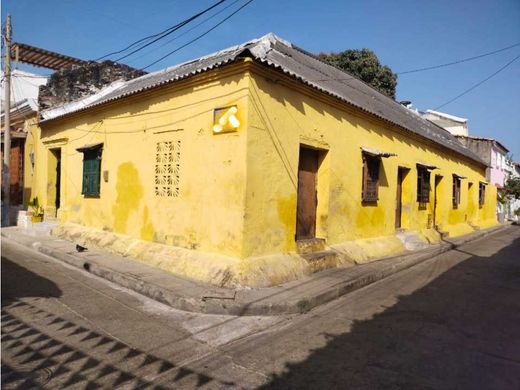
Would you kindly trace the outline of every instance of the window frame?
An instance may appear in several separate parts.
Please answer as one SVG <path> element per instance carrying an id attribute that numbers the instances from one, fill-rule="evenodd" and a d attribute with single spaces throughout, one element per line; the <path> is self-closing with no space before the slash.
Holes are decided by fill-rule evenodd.
<path id="1" fill-rule="evenodd" d="M 431 174 L 430 170 L 426 167 L 422 166 L 417 166 L 417 202 L 424 204 L 430 202 L 431 182 Z"/>
<path id="2" fill-rule="evenodd" d="M 102 158 L 103 144 L 94 145 L 94 146 L 77 149 L 83 153 L 82 170 L 82 185 L 81 194 L 87 198 L 100 198 L 101 180 L 101 168 Z M 90 182 L 93 181 L 93 186 Z"/>
<path id="3" fill-rule="evenodd" d="M 452 203 L 454 208 L 458 208 L 460 204 L 461 190 L 461 177 L 460 177 L 456 175 L 452 175 L 453 182 L 452 187 Z"/>
<path id="4" fill-rule="evenodd" d="M 379 178 L 381 166 L 381 157 L 377 156 L 367 153 L 363 152 L 362 155 L 363 164 L 362 171 L 362 192 L 361 197 L 363 203 L 373 203 L 378 201 L 379 183 Z"/>
<path id="5" fill-rule="evenodd" d="M 486 184 L 482 182 L 479 182 L 479 207 L 483 207 L 483 206 L 485 203 L 485 196 Z"/>

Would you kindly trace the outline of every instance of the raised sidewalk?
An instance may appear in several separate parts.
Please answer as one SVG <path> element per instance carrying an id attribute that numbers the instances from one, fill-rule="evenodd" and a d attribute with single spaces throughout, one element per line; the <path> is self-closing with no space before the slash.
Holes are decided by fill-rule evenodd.
<path id="1" fill-rule="evenodd" d="M 286 283 L 275 287 L 254 289 L 226 289 L 203 284 L 180 278 L 165 271 L 134 261 L 130 258 L 118 256 L 94 249 L 79 253 L 74 243 L 46 235 L 32 235 L 27 231 L 16 227 L 2 228 L 1 233 L 3 237 L 98 276 L 180 310 L 213 314 L 248 315 L 275 315 L 301 313 L 410 267 L 463 244 L 497 232 L 508 226 L 501 225 L 489 229 L 478 231 L 468 235 L 446 240 L 440 244 L 431 246 L 423 250 L 406 253 L 402 255 L 382 259 L 361 265 L 328 269 L 311 275 L 302 279 Z"/>

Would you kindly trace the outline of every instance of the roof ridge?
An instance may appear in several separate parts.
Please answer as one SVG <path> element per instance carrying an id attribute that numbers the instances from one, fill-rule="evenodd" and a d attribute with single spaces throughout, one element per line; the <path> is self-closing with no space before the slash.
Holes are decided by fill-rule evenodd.
<path id="1" fill-rule="evenodd" d="M 277 36 L 273 33 L 269 33 L 259 38 L 255 39 L 155 72 L 124 82 L 117 88 L 103 96 L 99 96 L 82 107 L 78 104 L 73 108 L 62 112 L 58 111 L 42 120 L 53 119 L 78 111 L 82 111 L 155 88 L 230 64 L 239 60 L 244 50 L 249 50 L 254 60 L 268 67 L 276 69 L 299 82 L 335 98 L 364 112 L 393 124 L 411 133 L 433 142 L 480 164 L 486 165 L 477 155 L 465 147 L 453 135 L 429 121 L 415 114 L 391 98 L 349 73 L 318 58 L 313 54 Z M 342 75 L 347 75 L 349 82 L 341 82 Z"/>

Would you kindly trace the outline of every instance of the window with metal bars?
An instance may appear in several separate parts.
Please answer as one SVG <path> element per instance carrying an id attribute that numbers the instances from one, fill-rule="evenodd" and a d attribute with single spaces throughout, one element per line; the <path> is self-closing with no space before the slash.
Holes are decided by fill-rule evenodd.
<path id="1" fill-rule="evenodd" d="M 380 161 L 381 161 L 379 157 L 373 156 L 363 153 L 363 171 L 362 194 L 362 202 L 376 202 L 378 198 L 379 177 Z"/>
<path id="2" fill-rule="evenodd" d="M 420 203 L 428 203 L 430 194 L 430 174 L 429 170 L 423 167 L 417 166 L 417 201 Z"/>
<path id="3" fill-rule="evenodd" d="M 453 208 L 457 208 L 460 203 L 461 182 L 461 180 L 458 176 L 454 175 L 453 176 L 452 198 Z"/>
<path id="4" fill-rule="evenodd" d="M 485 183 L 479 183 L 479 206 L 481 207 L 484 205 L 485 201 L 485 192 L 486 186 L 485 188 Z"/>

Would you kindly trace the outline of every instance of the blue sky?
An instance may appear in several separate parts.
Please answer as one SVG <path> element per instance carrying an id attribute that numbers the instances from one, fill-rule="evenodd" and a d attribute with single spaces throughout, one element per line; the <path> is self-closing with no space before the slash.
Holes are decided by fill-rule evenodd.
<path id="1" fill-rule="evenodd" d="M 401 1 L 367 0 L 363 1 L 255 0 L 236 15 L 203 38 L 151 68 L 156 70 L 230 46 L 272 32 L 311 52 L 332 51 L 366 47 L 376 52 L 381 61 L 397 72 L 449 62 L 502 48 L 520 42 L 520 0 L 475 0 Z M 152 0 L 146 1 L 120 0 L 2 0 L 2 22 L 7 12 L 12 14 L 14 40 L 85 59 L 94 59 L 118 49 L 144 36 L 158 32 L 213 4 L 217 0 Z M 520 161 L 520 59 L 493 78 L 460 99 L 442 108 L 444 112 L 468 118 L 471 135 L 495 137 L 510 149 L 516 161 Z M 520 54 L 520 46 L 491 56 L 441 69 L 399 76 L 397 94 L 397 100 L 411 100 L 414 106 L 422 110 L 439 106 L 490 75 Z M 164 46 L 137 58 L 140 53 L 124 61 L 133 66 L 143 67 L 205 31 L 247 0 L 239 0 L 235 5 L 191 32 Z M 39 69 L 31 69 L 37 73 L 45 73 Z M 222 7 L 235 0 L 227 0 Z"/>

